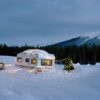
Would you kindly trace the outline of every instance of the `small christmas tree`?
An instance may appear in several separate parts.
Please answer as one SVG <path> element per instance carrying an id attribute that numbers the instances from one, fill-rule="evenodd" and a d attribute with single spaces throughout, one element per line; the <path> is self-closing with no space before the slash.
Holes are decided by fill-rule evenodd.
<path id="1" fill-rule="evenodd" d="M 69 72 L 75 69 L 74 68 L 72 61 L 70 57 L 67 57 L 64 64 L 64 70 L 67 70 Z"/>

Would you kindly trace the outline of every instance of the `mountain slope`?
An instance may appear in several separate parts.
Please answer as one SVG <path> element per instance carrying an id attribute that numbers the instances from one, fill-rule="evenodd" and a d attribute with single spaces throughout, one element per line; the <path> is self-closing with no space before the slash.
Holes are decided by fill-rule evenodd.
<path id="1" fill-rule="evenodd" d="M 96 45 L 100 45 L 100 36 L 99 35 L 97 36 L 80 36 L 69 40 L 58 43 L 51 45 L 50 46 L 62 47 L 73 46 L 73 45 L 80 46 L 86 45 L 91 46 Z"/>
<path id="2" fill-rule="evenodd" d="M 89 46 L 98 45 L 100 45 L 100 38 L 97 36 L 93 38 L 84 43 L 85 44 Z"/>

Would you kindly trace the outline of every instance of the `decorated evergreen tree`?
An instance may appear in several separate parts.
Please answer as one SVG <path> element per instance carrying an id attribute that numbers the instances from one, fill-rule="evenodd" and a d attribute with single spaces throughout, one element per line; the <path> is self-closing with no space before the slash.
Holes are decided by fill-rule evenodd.
<path id="1" fill-rule="evenodd" d="M 73 67 L 72 61 L 70 57 L 67 57 L 64 64 L 64 70 L 67 70 L 69 72 L 73 70 L 74 70 L 74 65 Z"/>

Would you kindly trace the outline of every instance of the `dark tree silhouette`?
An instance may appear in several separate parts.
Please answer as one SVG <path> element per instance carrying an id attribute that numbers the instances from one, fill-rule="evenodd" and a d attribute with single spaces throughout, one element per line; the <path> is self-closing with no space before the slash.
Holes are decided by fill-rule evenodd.
<path id="1" fill-rule="evenodd" d="M 29 46 L 27 45 L 19 47 L 20 46 L 8 46 L 5 44 L 0 44 L 0 55 L 5 55 L 16 56 L 17 54 L 18 53 L 28 49 L 40 49 L 45 50 L 50 53 L 52 53 L 56 56 L 56 60 L 60 60 L 65 58 L 69 56 L 70 56 L 72 60 L 74 63 L 86 64 L 90 63 L 88 64 L 95 64 L 96 62 L 100 62 L 100 44 L 99 46 L 93 45 L 92 47 L 86 46 L 88 45 L 78 46 L 74 46 L 76 45 L 65 47 L 49 46 L 42 46 L 44 47 L 35 46 L 37 47 L 33 46 Z"/>

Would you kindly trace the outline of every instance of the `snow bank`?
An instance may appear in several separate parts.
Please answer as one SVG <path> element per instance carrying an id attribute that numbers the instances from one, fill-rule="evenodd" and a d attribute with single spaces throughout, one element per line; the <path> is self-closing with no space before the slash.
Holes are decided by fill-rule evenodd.
<path id="1" fill-rule="evenodd" d="M 0 56 L 0 62 L 3 62 L 7 64 L 8 63 L 14 63 L 16 58 L 12 56 Z"/>
<path id="2" fill-rule="evenodd" d="M 100 98 L 100 67 L 99 69 L 100 64 L 94 65 L 96 66 L 86 65 L 81 65 L 77 64 L 73 66 L 75 66 L 75 70 L 70 73 L 67 72 L 63 70 L 63 65 L 56 65 L 54 69 L 49 70 L 42 73 L 36 74 L 30 73 L 26 70 L 18 67 L 14 65 L 14 61 L 15 59 L 14 57 L 2 56 L 1 55 L 0 59 L 6 63 L 7 63 L 6 68 L 6 70 L 1 71 L 0 74 L 0 100 L 40 100 L 99 100 Z"/>

